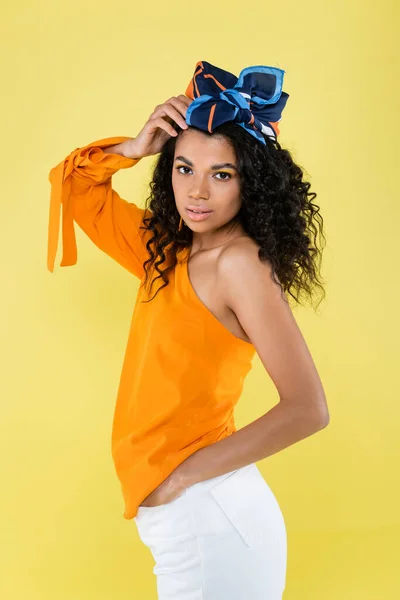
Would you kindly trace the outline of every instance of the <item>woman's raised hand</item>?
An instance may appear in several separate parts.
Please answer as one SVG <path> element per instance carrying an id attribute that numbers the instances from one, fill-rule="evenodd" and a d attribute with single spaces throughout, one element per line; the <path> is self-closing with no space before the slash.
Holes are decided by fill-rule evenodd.
<path id="1" fill-rule="evenodd" d="M 157 105 L 142 129 L 136 137 L 131 140 L 126 146 L 125 156 L 129 158 L 140 158 L 153 155 L 159 153 L 166 142 L 172 136 L 177 137 L 178 133 L 172 125 L 173 122 L 183 129 L 189 128 L 185 120 L 187 108 L 193 100 L 182 94 L 176 97 L 172 97 L 164 103 Z"/>

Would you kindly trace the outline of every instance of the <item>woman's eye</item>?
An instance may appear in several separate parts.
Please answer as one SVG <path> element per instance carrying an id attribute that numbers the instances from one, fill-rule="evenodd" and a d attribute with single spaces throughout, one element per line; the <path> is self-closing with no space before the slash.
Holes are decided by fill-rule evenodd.
<path id="1" fill-rule="evenodd" d="M 217 175 L 221 175 L 228 176 L 222 178 L 223 182 L 225 180 L 231 179 L 231 174 L 226 172 L 219 172 L 215 174 Z M 177 170 L 183 174 L 185 174 L 185 172 L 183 173 L 180 171 L 178 170 L 182 169 L 186 169 L 190 171 L 191 170 L 189 167 L 183 166 L 179 166 L 178 165 Z"/>
<path id="2" fill-rule="evenodd" d="M 190 170 L 188 167 L 184 166 L 178 166 L 177 169 L 179 172 L 179 169 L 186 169 Z"/>

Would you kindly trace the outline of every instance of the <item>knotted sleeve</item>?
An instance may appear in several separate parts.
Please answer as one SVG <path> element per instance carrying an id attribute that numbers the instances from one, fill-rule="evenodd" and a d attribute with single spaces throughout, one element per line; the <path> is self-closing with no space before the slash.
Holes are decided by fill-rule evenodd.
<path id="1" fill-rule="evenodd" d="M 144 274 L 143 263 L 148 257 L 146 242 L 153 234 L 141 228 L 144 216 L 149 217 L 151 213 L 121 198 L 112 187 L 112 175 L 120 169 L 134 166 L 140 160 L 103 152 L 102 148 L 124 142 L 128 137 L 113 137 L 96 141 L 81 148 L 76 149 L 49 172 L 51 188 L 48 235 L 48 244 L 47 265 L 50 272 L 54 272 L 54 265 L 59 239 L 60 215 L 62 232 L 62 258 L 60 266 L 71 266 L 77 264 L 77 250 L 74 226 L 75 221 L 96 246 L 133 274 L 141 279 Z"/>

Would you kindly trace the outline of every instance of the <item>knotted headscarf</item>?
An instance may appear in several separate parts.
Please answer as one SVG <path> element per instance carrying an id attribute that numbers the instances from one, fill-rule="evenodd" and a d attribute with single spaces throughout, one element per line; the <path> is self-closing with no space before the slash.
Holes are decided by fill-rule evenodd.
<path id="1" fill-rule="evenodd" d="M 187 124 L 211 133 L 216 127 L 231 120 L 241 126 L 265 146 L 265 140 L 262 133 L 275 140 L 279 134 L 278 123 L 281 119 L 282 112 L 289 96 L 282 88 L 285 71 L 276 67 L 266 66 L 250 66 L 242 70 L 238 77 L 205 61 L 199 61 L 196 65 L 194 74 L 184 94 L 193 100 L 186 112 L 186 120 Z"/>

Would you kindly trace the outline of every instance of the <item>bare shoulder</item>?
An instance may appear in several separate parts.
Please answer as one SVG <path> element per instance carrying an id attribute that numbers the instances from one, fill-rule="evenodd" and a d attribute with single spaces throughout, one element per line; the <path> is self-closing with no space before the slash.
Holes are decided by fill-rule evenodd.
<path id="1" fill-rule="evenodd" d="M 249 237 L 245 236 L 236 239 L 225 246 L 219 255 L 218 260 L 217 268 L 221 281 L 225 284 L 232 284 L 232 289 L 235 290 L 237 285 L 250 285 L 251 289 L 255 292 L 261 289 L 265 290 L 270 288 L 281 291 L 279 284 L 273 281 L 271 264 L 267 261 L 261 261 L 259 255 L 260 245 Z M 279 279 L 275 273 L 275 279 Z"/>
<path id="2" fill-rule="evenodd" d="M 240 260 L 243 256 L 245 261 L 251 261 L 257 259 L 259 262 L 258 254 L 260 247 L 251 237 L 246 236 L 242 236 L 233 240 L 222 248 L 218 258 L 221 265 L 225 265 L 237 259 Z"/>

